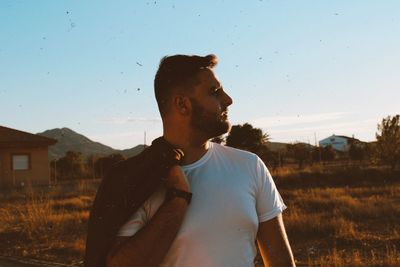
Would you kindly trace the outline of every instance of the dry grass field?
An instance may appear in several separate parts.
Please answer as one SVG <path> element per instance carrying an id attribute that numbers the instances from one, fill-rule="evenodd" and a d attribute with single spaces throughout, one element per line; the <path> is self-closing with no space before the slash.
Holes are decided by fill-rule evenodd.
<path id="1" fill-rule="evenodd" d="M 76 265 L 81 265 L 85 246 L 86 230 L 89 214 L 89 210 L 93 200 L 97 185 L 87 181 L 81 181 L 76 184 L 68 184 L 47 188 L 26 189 L 9 193 L 3 192 L 0 197 L 1 206 L 0 207 L 0 250 L 2 255 L 10 255 L 20 257 L 26 257 Z"/>
<path id="2" fill-rule="evenodd" d="M 400 173 L 381 169 L 373 169 L 345 168 L 330 170 L 321 166 L 314 167 L 300 171 L 288 169 L 280 169 L 273 172 L 278 187 L 288 207 L 284 214 L 284 218 L 290 240 L 296 259 L 301 266 L 400 266 Z M 43 188 L 4 191 L 0 193 L 0 254 L 34 258 L 81 266 L 85 243 L 85 234 L 89 211 L 98 184 L 94 181 L 81 181 L 76 183 Z"/>
<path id="3" fill-rule="evenodd" d="M 276 183 L 289 209 L 285 213 L 284 218 L 288 234 L 297 260 L 306 266 L 400 266 L 400 174 L 380 169 L 359 169 L 355 168 L 336 170 L 331 171 L 316 168 L 300 172 L 296 171 L 292 172 L 285 170 L 284 174 L 276 172 Z"/>

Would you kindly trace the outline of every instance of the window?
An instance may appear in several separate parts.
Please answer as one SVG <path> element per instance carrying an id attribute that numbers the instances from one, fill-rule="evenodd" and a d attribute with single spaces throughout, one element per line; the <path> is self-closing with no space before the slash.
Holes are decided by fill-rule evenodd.
<path id="1" fill-rule="evenodd" d="M 12 158 L 12 169 L 15 170 L 28 170 L 30 165 L 29 163 L 30 158 L 29 155 L 25 154 L 26 155 L 13 155 Z"/>

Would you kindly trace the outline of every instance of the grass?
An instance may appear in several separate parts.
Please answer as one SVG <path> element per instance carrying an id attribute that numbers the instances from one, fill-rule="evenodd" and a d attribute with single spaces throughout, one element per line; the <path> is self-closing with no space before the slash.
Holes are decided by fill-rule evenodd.
<path id="1" fill-rule="evenodd" d="M 323 172 L 319 170 L 315 172 L 307 171 L 302 173 L 298 171 L 287 171 L 276 174 L 276 182 L 283 198 L 289 208 L 284 215 L 284 219 L 288 234 L 296 259 L 300 263 L 309 266 L 400 266 L 400 198 L 400 175 L 391 171 L 372 169 L 357 169 L 351 169 Z"/>
<path id="2" fill-rule="evenodd" d="M 6 204 L 0 206 L 0 249 L 3 255 L 9 255 L 23 257 L 27 257 L 71 264 L 81 264 L 84 251 L 86 235 L 86 226 L 89 215 L 89 210 L 92 203 L 96 187 L 92 185 L 92 190 L 89 189 L 89 184 L 85 185 L 86 181 L 82 181 L 74 185 L 66 185 L 49 188 L 42 188 L 33 190 L 30 188 L 18 191 L 14 191 L 10 194 L 4 192 L 0 197 L 1 201 Z"/>
<path id="3" fill-rule="evenodd" d="M 328 169 L 318 165 L 304 170 L 290 169 L 277 169 L 273 173 L 278 188 L 288 208 L 284 213 L 284 219 L 289 238 L 297 261 L 302 266 L 400 266 L 400 177 L 400 173 L 377 168 L 342 168 Z M 98 183 L 90 181 L 79 181 L 81 182 L 41 188 L 4 191 L 0 193 L 0 250 L 3 255 L 21 256 L 82 266 L 86 235 L 86 227 L 90 209 Z"/>

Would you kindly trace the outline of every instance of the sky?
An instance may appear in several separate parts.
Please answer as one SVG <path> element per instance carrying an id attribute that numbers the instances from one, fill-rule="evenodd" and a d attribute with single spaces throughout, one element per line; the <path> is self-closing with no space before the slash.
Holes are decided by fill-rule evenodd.
<path id="1" fill-rule="evenodd" d="M 247 122 L 267 133 L 273 142 L 306 142 L 312 144 L 333 134 L 352 136 L 363 141 L 374 141 L 377 125 L 385 116 L 400 114 L 400 70 L 400 1 L 372 1 L 364 0 L 342 1 L 274 1 L 270 0 L 226 1 L 78 1 L 50 0 L 36 1 L 0 0 L 0 125 L 33 133 L 42 132 L 49 129 L 67 127 L 93 140 L 118 149 L 124 149 L 150 142 L 162 134 L 162 125 L 153 92 L 153 79 L 162 56 L 178 54 L 218 55 L 219 61 L 215 71 L 226 91 L 233 99 L 234 103 L 229 110 L 229 118 L 233 125 Z"/>

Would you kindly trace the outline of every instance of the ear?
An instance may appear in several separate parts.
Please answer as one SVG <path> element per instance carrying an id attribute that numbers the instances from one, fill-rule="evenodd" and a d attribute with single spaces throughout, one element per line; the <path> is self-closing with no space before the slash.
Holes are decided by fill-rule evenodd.
<path id="1" fill-rule="evenodd" d="M 180 95 L 176 95 L 174 99 L 174 106 L 177 111 L 182 115 L 186 115 L 190 114 L 191 104 L 191 103 L 188 97 Z"/>

